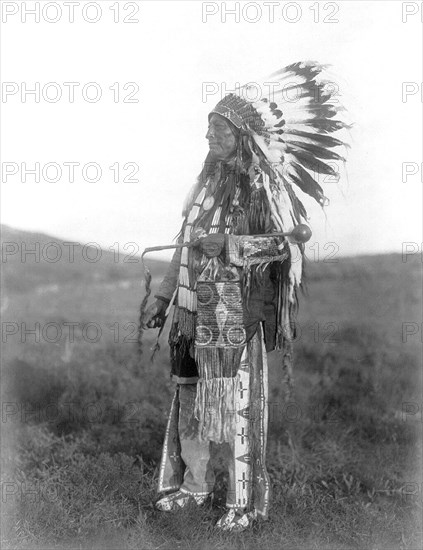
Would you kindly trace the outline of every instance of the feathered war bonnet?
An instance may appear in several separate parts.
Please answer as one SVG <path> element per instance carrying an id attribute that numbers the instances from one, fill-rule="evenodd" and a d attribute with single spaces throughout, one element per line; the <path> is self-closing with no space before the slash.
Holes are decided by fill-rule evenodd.
<path id="1" fill-rule="evenodd" d="M 306 210 L 301 200 L 306 193 L 324 207 L 328 202 L 318 181 L 329 176 L 331 182 L 338 181 L 341 168 L 345 162 L 345 141 L 333 136 L 350 127 L 336 115 L 345 109 L 339 102 L 338 87 L 334 81 L 327 78 L 327 65 L 321 65 L 315 62 L 298 62 L 283 68 L 258 82 L 248 83 L 225 96 L 210 112 L 209 118 L 215 113 L 227 119 L 240 133 L 240 137 L 252 154 L 254 162 L 260 166 L 263 174 L 261 183 L 265 189 L 270 205 L 272 218 L 276 231 L 291 231 L 294 226 L 307 220 Z M 301 282 L 302 262 L 302 250 L 288 239 L 292 259 L 289 275 L 289 300 L 293 303 L 295 290 Z"/>

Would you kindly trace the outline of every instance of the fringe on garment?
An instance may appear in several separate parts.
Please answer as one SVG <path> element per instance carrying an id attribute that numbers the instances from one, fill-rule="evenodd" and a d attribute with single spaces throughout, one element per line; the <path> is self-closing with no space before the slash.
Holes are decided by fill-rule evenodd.
<path id="1" fill-rule="evenodd" d="M 210 346 L 204 347 L 196 345 L 195 353 L 195 357 L 199 370 L 200 378 L 205 379 L 234 377 L 237 373 L 242 355 L 245 346 L 233 347 L 208 347 Z"/>
<path id="2" fill-rule="evenodd" d="M 294 303 L 290 299 L 290 290 L 287 278 L 287 268 L 282 263 L 282 270 L 279 274 L 278 283 L 277 331 L 276 336 L 276 349 L 282 352 L 282 369 L 286 390 L 286 399 L 291 398 L 294 383 L 293 374 L 293 343 L 297 336 L 297 331 L 296 322 L 298 310 L 298 303 L 296 290 L 294 288 Z"/>
<path id="3" fill-rule="evenodd" d="M 195 405 L 195 416 L 199 422 L 199 437 L 201 441 L 211 441 L 218 443 L 233 441 L 233 437 L 236 435 L 237 405 L 237 398 L 239 387 L 239 377 L 236 376 L 245 346 L 220 348 L 216 347 L 200 347 L 196 346 L 195 355 L 199 371 L 200 378 L 197 384 L 197 391 Z"/>
<path id="4" fill-rule="evenodd" d="M 179 308 L 178 317 L 178 330 L 185 338 L 189 340 L 193 340 L 195 336 L 195 321 L 196 313 L 195 313 L 184 308 Z"/>
<path id="5" fill-rule="evenodd" d="M 198 432 L 200 441 L 211 441 L 216 443 L 220 443 L 233 441 L 237 431 L 237 397 L 239 389 L 239 377 L 219 377 L 221 378 L 200 379 L 197 384 L 197 391 L 195 405 L 195 416 L 199 422 Z"/>

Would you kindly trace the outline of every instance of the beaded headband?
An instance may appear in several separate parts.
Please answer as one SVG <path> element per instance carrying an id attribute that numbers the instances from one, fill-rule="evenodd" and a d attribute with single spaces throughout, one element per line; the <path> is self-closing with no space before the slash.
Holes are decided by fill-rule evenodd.
<path id="1" fill-rule="evenodd" d="M 254 131 L 259 132 L 264 128 L 265 124 L 257 110 L 253 107 L 252 103 L 247 102 L 242 98 L 234 94 L 228 94 L 219 102 L 209 114 L 209 119 L 214 112 L 224 117 L 230 121 L 235 127 L 239 129 L 248 127 Z"/>

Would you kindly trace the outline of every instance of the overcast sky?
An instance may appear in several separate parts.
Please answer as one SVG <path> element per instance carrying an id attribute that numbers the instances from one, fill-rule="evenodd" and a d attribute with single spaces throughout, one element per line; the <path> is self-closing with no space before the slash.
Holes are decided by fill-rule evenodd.
<path id="1" fill-rule="evenodd" d="M 35 230 L 82 243 L 94 241 L 106 247 L 135 241 L 141 250 L 147 246 L 170 243 L 180 228 L 182 201 L 196 177 L 207 152 L 206 131 L 208 111 L 221 99 L 222 83 L 230 90 L 238 82 L 252 81 L 293 62 L 310 59 L 331 64 L 340 81 L 340 91 L 355 126 L 351 134 L 351 148 L 348 160 L 348 180 L 324 186 L 331 203 L 324 214 L 318 206 L 307 203 L 313 235 L 310 245 L 336 242 L 339 254 L 376 253 L 401 250 L 403 242 L 421 242 L 422 179 L 420 165 L 422 157 L 421 123 L 422 39 L 420 14 L 412 13 L 421 4 L 402 2 L 273 2 L 274 22 L 269 7 L 254 1 L 246 13 L 241 2 L 239 23 L 229 13 L 225 22 L 222 2 L 177 1 L 121 2 L 118 14 L 114 2 L 98 2 L 102 15 L 96 23 L 88 23 L 101 14 L 93 8 L 82 14 L 83 1 L 75 8 L 73 24 L 65 10 L 57 23 L 45 21 L 59 16 L 59 9 L 41 15 L 39 24 L 28 13 L 26 23 L 21 22 L 20 3 L 10 2 L 19 12 L 8 17 L 2 28 L 2 80 L 13 93 L 2 99 L 2 163 L 16 163 L 20 171 L 2 179 L 1 223 L 28 230 Z M 21 162 L 32 168 L 37 161 L 41 167 L 53 161 L 63 168 L 62 178 L 55 183 L 37 182 L 29 173 L 26 182 L 21 181 Z M 24 103 L 21 98 L 22 87 L 34 88 L 36 82 L 52 98 L 58 89 L 64 94 L 55 104 L 28 94 Z M 83 180 L 81 166 L 96 162 L 103 170 L 98 184 Z M 216 82 L 217 93 L 203 101 L 202 92 L 204 82 Z M 88 99 L 101 88 L 102 96 L 98 102 L 85 101 L 81 90 L 90 81 L 98 85 L 84 90 Z M 132 166 L 132 162 L 140 167 L 134 182 L 112 181 L 130 176 Z M 70 183 L 65 162 L 81 163 L 75 169 L 75 181 Z M 77 82 L 74 102 L 70 102 L 66 82 Z M 403 178 L 404 162 L 417 173 Z M 407 82 L 408 97 L 402 97 L 403 82 Z M 122 18 L 139 19 L 139 23 L 124 23 Z M 136 103 L 124 103 L 122 98 L 140 100 Z M 139 91 L 125 83 L 138 83 Z M 405 22 L 405 10 L 411 12 Z M 57 84 L 44 88 L 49 81 Z M 236 3 L 226 2 L 228 9 Z"/>

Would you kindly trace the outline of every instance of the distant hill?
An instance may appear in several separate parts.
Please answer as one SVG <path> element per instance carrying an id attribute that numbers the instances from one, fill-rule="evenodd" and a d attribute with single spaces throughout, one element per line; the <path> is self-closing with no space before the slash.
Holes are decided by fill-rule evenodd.
<path id="1" fill-rule="evenodd" d="M 58 284 L 69 284 L 100 283 L 143 278 L 143 270 L 140 256 L 132 256 L 128 254 L 115 254 L 113 251 L 88 247 L 83 243 L 59 238 L 41 233 L 30 232 L 16 229 L 5 225 L 1 225 L 2 269 L 2 277 L 3 289 L 9 292 L 27 292 L 32 290 L 36 287 Z M 154 278 L 165 271 L 166 262 L 155 260 L 149 257 L 147 262 Z"/>

